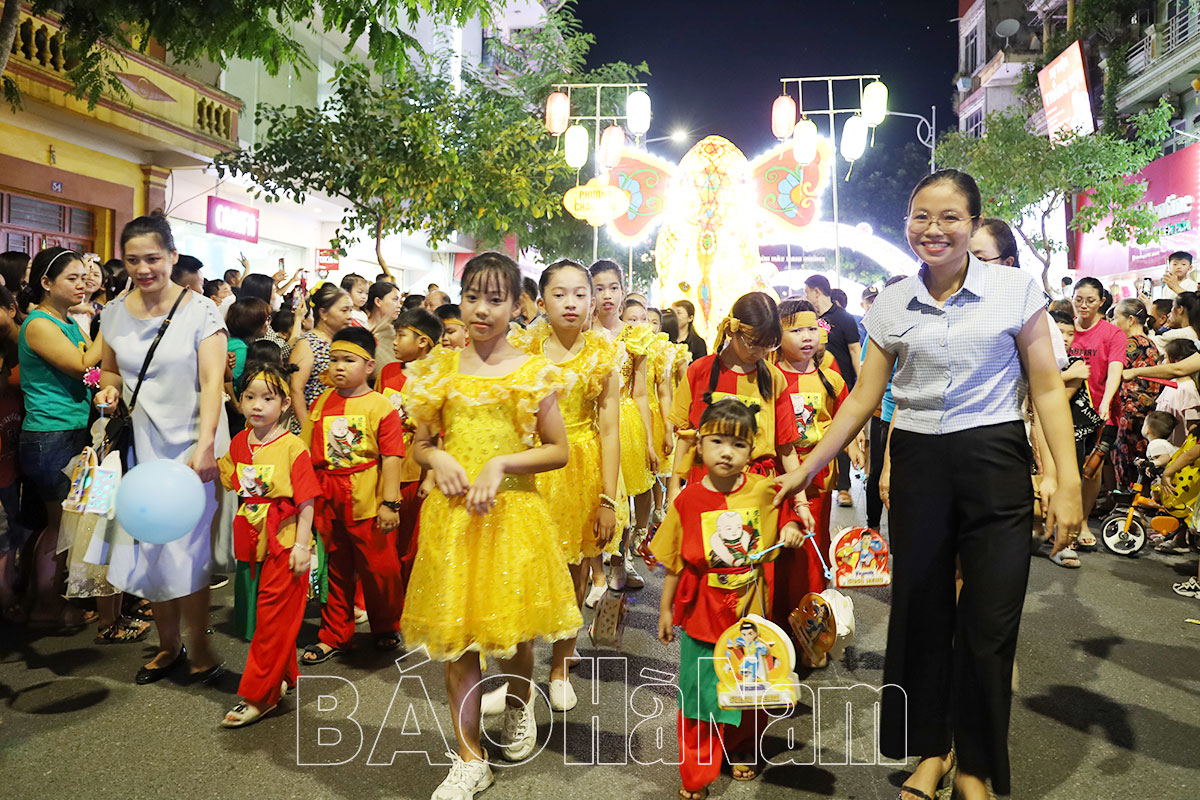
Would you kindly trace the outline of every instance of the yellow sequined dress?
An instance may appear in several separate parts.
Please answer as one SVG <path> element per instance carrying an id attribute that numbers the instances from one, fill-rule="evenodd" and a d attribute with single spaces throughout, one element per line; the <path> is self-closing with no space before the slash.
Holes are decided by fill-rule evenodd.
<path id="1" fill-rule="evenodd" d="M 673 383 L 677 368 L 681 362 L 686 365 L 689 355 L 686 345 L 671 342 L 667 334 L 660 332 L 654 336 L 647 365 L 647 376 L 649 400 L 653 433 L 653 443 L 660 462 L 659 475 L 669 476 L 672 464 L 669 456 L 664 452 L 666 435 L 665 418 L 670 409 L 662 409 L 658 395 L 658 386 L 661 381 L 668 380 Z"/>
<path id="2" fill-rule="evenodd" d="M 601 448 L 598 422 L 600 398 L 609 375 L 619 367 L 621 348 L 616 342 L 600 331 L 585 331 L 583 348 L 574 357 L 556 365 L 562 372 L 567 387 L 559 393 L 559 404 L 568 435 L 570 454 L 567 466 L 561 469 L 537 474 L 538 488 L 548 502 L 556 531 L 562 540 L 566 560 L 572 564 L 601 553 L 601 549 L 595 540 L 594 528 L 603 486 Z M 521 332 L 509 333 L 510 342 L 533 355 L 544 355 L 544 344 L 552 333 L 549 323 L 538 323 Z"/>
<path id="3" fill-rule="evenodd" d="M 654 335 L 648 324 L 624 327 L 618 338 L 628 354 L 621 366 L 620 429 L 621 449 L 621 473 L 625 489 L 630 497 L 635 497 L 649 490 L 656 479 L 649 469 L 647 431 L 632 392 L 635 364 L 637 357 L 646 356 L 650 353 Z"/>
<path id="4" fill-rule="evenodd" d="M 424 500 L 420 514 L 418 546 L 400 627 L 410 648 L 423 645 L 434 660 L 453 660 L 470 651 L 502 658 L 512 657 L 519 643 L 539 637 L 554 641 L 575 635 L 582 623 L 563 553 L 546 501 L 537 488 L 536 475 L 505 475 L 492 512 L 481 516 L 467 513 L 464 496 L 449 498 L 436 489 Z M 459 373 L 459 350 L 436 350 L 428 357 L 410 366 L 406 407 L 410 417 L 444 433 L 444 449 L 460 463 L 472 482 L 491 457 L 526 450 L 537 445 L 536 420 L 539 402 L 564 386 L 562 372 L 543 357 L 533 356 L 510 374 L 497 377 L 472 376 Z"/>

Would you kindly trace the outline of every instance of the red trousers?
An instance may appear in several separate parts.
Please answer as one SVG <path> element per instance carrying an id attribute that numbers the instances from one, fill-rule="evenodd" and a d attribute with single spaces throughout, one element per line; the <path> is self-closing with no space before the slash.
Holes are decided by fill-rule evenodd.
<path id="1" fill-rule="evenodd" d="M 817 535 L 798 549 L 782 548 L 774 563 L 774 573 L 773 598 L 770 617 L 773 622 L 789 632 L 788 615 L 799 606 L 802 599 L 809 592 L 821 592 L 828 587 L 821 560 L 828 564 L 831 539 L 829 529 L 832 504 L 832 493 L 823 493 L 818 496 L 809 498 L 809 509 L 817 523 Z M 821 558 L 816 554 L 819 548 Z"/>
<path id="2" fill-rule="evenodd" d="M 417 549 L 417 528 L 422 501 L 417 495 L 420 485 L 419 481 L 401 483 L 399 522 L 396 534 L 397 548 L 401 564 L 403 586 L 407 588 Z"/>
<path id="3" fill-rule="evenodd" d="M 256 623 L 245 668 L 238 689 L 238 696 L 261 710 L 279 703 L 282 681 L 294 686 L 298 675 L 296 644 L 307 600 L 308 573 L 298 576 L 294 575 L 289 567 L 290 547 L 274 554 L 269 553 L 261 563 L 256 604 Z"/>
<path id="4" fill-rule="evenodd" d="M 379 530 L 374 518 L 350 522 L 326 518 L 321 529 L 329 532 L 324 537 L 328 569 L 328 595 L 322 613 L 319 641 L 338 650 L 350 647 L 354 631 L 354 600 L 357 581 L 361 581 L 365 603 L 372 632 L 378 634 L 398 631 L 403 599 L 403 588 L 394 532 L 384 533 Z"/>
<path id="5" fill-rule="evenodd" d="M 749 755 L 756 760 L 756 738 L 765 728 L 769 720 L 764 712 L 742 711 L 742 724 L 736 726 L 686 718 L 680 710 L 677 716 L 677 729 L 679 741 L 681 783 L 684 789 L 690 792 L 700 792 L 718 779 L 723 762 L 723 752 L 732 755 Z"/>

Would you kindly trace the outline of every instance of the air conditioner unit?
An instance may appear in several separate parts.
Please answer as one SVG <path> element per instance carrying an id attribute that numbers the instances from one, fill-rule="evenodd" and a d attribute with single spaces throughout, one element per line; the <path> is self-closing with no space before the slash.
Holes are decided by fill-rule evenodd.
<path id="1" fill-rule="evenodd" d="M 973 81 L 971 77 L 967 76 L 957 78 L 956 85 L 959 92 L 967 92 L 972 89 Z"/>

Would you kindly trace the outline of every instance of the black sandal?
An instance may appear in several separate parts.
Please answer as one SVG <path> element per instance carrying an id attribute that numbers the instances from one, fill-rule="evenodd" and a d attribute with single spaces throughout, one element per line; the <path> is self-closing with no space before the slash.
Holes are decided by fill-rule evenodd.
<path id="1" fill-rule="evenodd" d="M 153 622 L 154 618 L 152 605 L 150 601 L 143 599 L 139 599 L 139 601 L 135 604 L 126 612 L 128 616 L 134 619 L 147 622 Z"/>
<path id="2" fill-rule="evenodd" d="M 381 634 L 375 638 L 375 649 L 381 651 L 392 651 L 401 647 L 402 640 L 399 632 L 393 632 L 391 633 Z"/>
<path id="3" fill-rule="evenodd" d="M 314 644 L 305 647 L 302 655 L 299 660 L 300 665 L 313 665 L 322 663 L 328 660 L 341 651 L 335 648 L 331 648 L 328 650 L 323 649 L 319 644 Z M 316 658 L 305 658 L 304 656 L 312 654 Z"/>
<path id="4" fill-rule="evenodd" d="M 151 625 L 147 622 L 121 618 L 105 628 L 100 629 L 93 643 L 103 645 L 130 643 L 139 641 L 150 631 Z"/>
<path id="5" fill-rule="evenodd" d="M 935 795 L 946 786 L 957 765 L 956 753 L 952 746 L 949 754 L 950 762 L 949 766 L 939 779 L 934 793 Z M 912 800 L 906 794 L 910 795 L 918 800 L 935 800 L 935 798 L 926 793 L 921 790 L 911 787 L 905 786 L 901 786 L 896 800 Z"/>

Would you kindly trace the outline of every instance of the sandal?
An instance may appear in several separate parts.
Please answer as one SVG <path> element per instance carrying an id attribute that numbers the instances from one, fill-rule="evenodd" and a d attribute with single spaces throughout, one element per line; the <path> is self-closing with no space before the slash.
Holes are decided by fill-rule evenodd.
<path id="1" fill-rule="evenodd" d="M 265 709 L 261 710 L 244 702 L 240 702 L 227 713 L 220 723 L 223 728 L 237 728 L 247 726 L 259 720 L 276 708 L 278 704 L 272 705 Z"/>
<path id="2" fill-rule="evenodd" d="M 150 623 L 131 619 L 121 618 L 108 626 L 100 629 L 93 643 L 103 645 L 137 642 L 147 634 L 151 627 Z"/>
<path id="3" fill-rule="evenodd" d="M 1070 569 L 1078 569 L 1081 565 L 1078 555 L 1072 548 L 1066 548 L 1054 555 L 1050 555 L 1049 559 L 1058 566 Z"/>
<path id="4" fill-rule="evenodd" d="M 954 772 L 957 764 L 956 754 L 953 747 L 949 754 L 950 764 L 946 770 L 939 779 L 934 791 L 934 797 L 919 789 L 905 785 L 901 786 L 896 800 L 911 800 L 911 798 L 917 798 L 917 800 L 934 800 L 938 792 L 948 784 L 951 776 Z"/>
<path id="5" fill-rule="evenodd" d="M 760 768 L 758 764 L 740 763 L 732 763 L 730 764 L 733 781 L 745 782 L 753 780 L 759 776 Z"/>
<path id="6" fill-rule="evenodd" d="M 1094 535 L 1089 531 L 1083 531 L 1076 537 L 1075 548 L 1086 550 L 1092 550 L 1096 549 L 1097 541 Z"/>
<path id="7" fill-rule="evenodd" d="M 338 649 L 317 643 L 312 645 L 306 646 L 299 661 L 300 665 L 313 665 L 322 663 L 328 660 L 341 651 Z M 314 658 L 308 658 L 311 654 Z M 328 651 L 324 647 L 329 647 Z"/>
<path id="8" fill-rule="evenodd" d="M 681 786 L 678 794 L 681 800 L 707 800 L 709 793 L 708 787 L 704 787 L 702 790 L 691 791 Z"/>
<path id="9" fill-rule="evenodd" d="M 374 645 L 376 650 L 381 651 L 392 651 L 401 647 L 402 641 L 399 631 L 377 635 Z"/>
<path id="10" fill-rule="evenodd" d="M 153 609 L 150 601 L 143 599 L 139 599 L 139 601 L 130 608 L 126 613 L 131 618 L 143 621 L 152 622 L 154 619 Z"/>

